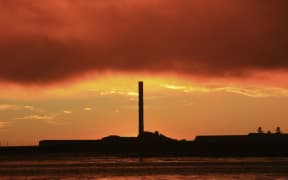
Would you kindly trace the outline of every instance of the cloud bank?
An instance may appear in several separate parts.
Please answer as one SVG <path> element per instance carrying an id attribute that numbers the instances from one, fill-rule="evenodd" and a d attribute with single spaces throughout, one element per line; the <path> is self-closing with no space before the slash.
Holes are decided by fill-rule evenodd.
<path id="1" fill-rule="evenodd" d="M 257 71 L 275 71 L 288 69 L 288 26 L 287 22 L 288 16 L 288 1 L 284 0 L 207 0 L 203 1 L 199 0 L 192 1 L 182 0 L 108 0 L 51 0 L 47 1 L 29 0 L 0 0 L 0 80 L 25 84 L 34 83 L 49 83 L 74 77 L 89 72 L 102 72 L 109 71 L 162 73 L 169 72 L 193 76 L 216 77 L 241 77 Z"/>

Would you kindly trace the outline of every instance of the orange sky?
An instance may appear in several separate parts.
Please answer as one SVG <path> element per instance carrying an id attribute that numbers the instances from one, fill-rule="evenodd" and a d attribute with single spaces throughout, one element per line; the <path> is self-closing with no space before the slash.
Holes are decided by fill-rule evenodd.
<path id="1" fill-rule="evenodd" d="M 288 91 L 287 75 L 288 61 L 288 51 L 287 0 L 272 1 L 266 0 L 208 0 L 204 1 L 168 0 L 101 0 L 97 1 L 91 0 L 53 0 L 47 1 L 29 0 L 25 1 L 17 0 L 10 1 L 0 0 L 0 139 L 2 146 L 8 141 L 10 145 L 26 145 L 37 144 L 40 139 L 95 139 L 112 134 L 127 136 L 137 136 L 137 82 L 142 79 L 145 84 L 145 128 L 150 131 L 158 130 L 163 134 L 180 139 L 192 139 L 199 134 L 245 134 L 254 130 L 259 126 L 271 130 L 280 125 L 284 131 L 288 128 L 286 111 Z"/>
<path id="2" fill-rule="evenodd" d="M 206 134 L 245 134 L 255 130 L 259 126 L 273 131 L 276 126 L 281 126 L 284 131 L 288 128 L 286 108 L 288 104 L 288 88 L 269 85 L 257 84 L 209 81 L 194 81 L 169 75 L 161 76 L 131 75 L 112 74 L 100 77 L 80 79 L 63 85 L 37 86 L 23 86 L 2 84 L 0 111 L 1 115 L 0 126 L 0 135 L 2 144 L 8 141 L 10 145 L 26 145 L 37 144 L 40 139 L 98 139 L 104 136 L 115 134 L 125 136 L 137 136 L 138 107 L 137 96 L 137 83 L 139 79 L 144 80 L 145 86 L 145 129 L 151 131 L 157 130 L 166 135 L 179 139 L 193 139 L 195 135 Z"/>

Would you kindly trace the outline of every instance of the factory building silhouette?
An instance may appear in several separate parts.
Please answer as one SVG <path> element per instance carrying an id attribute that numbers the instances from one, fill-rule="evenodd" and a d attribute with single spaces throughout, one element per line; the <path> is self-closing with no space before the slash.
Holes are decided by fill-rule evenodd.
<path id="1" fill-rule="evenodd" d="M 283 134 L 278 126 L 276 129 L 276 133 L 264 133 L 261 127 L 259 127 L 257 132 L 246 135 L 234 135 L 198 136 L 192 141 L 181 140 L 181 141 L 166 137 L 157 131 L 154 133 L 145 131 L 144 126 L 144 85 L 143 81 L 138 81 L 138 136 L 132 137 L 124 137 L 113 135 L 105 137 L 99 140 L 41 140 L 38 147 L 41 152 L 87 152 L 99 154 L 111 154 L 148 156 L 153 155 L 160 156 L 164 155 L 199 156 L 288 156 L 288 134 Z"/>
<path id="2" fill-rule="evenodd" d="M 158 131 L 153 132 L 155 133 L 149 132 L 144 130 L 144 82 L 139 80 L 138 85 L 138 136 L 132 137 L 123 137 L 116 135 L 112 135 L 105 137 L 100 140 L 42 140 L 39 142 L 39 146 L 42 147 L 57 147 L 61 148 L 65 147 L 71 147 L 75 148 L 76 147 L 82 149 L 81 147 L 92 147 L 95 145 L 97 146 L 102 143 L 118 143 L 122 144 L 122 145 L 127 143 L 146 142 L 152 143 L 163 142 L 169 142 L 176 141 L 161 134 L 160 135 Z"/>

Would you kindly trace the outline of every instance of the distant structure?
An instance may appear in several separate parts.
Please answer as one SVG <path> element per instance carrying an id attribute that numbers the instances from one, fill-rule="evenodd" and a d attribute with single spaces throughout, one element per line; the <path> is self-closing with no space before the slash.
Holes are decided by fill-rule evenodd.
<path id="1" fill-rule="evenodd" d="M 247 135 L 214 135 L 198 136 L 192 141 L 181 140 L 181 141 L 164 136 L 157 131 L 153 133 L 148 131 L 144 131 L 144 85 L 143 81 L 138 81 L 139 115 L 139 131 L 138 137 L 123 137 L 115 135 L 105 137 L 99 140 L 41 140 L 39 143 L 40 152 L 48 153 L 51 152 L 62 153 L 73 152 L 87 152 L 102 155 L 128 155 L 144 157 L 149 156 L 179 156 L 183 157 L 188 156 L 194 156 L 223 157 L 227 156 L 234 157 L 238 157 L 245 156 L 250 157 L 279 156 L 288 157 L 288 134 L 283 133 L 279 127 L 276 127 L 275 132 L 268 131 L 267 133 L 263 131 L 262 127 L 258 127 L 257 132 L 251 133 Z M 0 147 L 0 156 L 2 152 L 11 152 L 9 151 L 1 151 Z M 22 153 L 22 149 L 20 147 L 18 151 Z M 13 147 L 9 147 L 13 151 L 14 153 Z"/>
<path id="2" fill-rule="evenodd" d="M 282 132 L 280 127 L 276 127 L 276 134 L 282 134 Z"/>
<path id="3" fill-rule="evenodd" d="M 144 133 L 144 97 L 143 99 L 144 94 L 143 85 L 143 81 L 139 81 L 138 85 L 138 89 L 139 93 L 138 92 L 139 102 L 139 132 L 138 137 L 141 137 Z"/>
<path id="4" fill-rule="evenodd" d="M 276 127 L 275 132 L 276 133 L 272 133 L 269 129 L 267 132 L 267 134 L 282 134 L 282 131 L 280 127 Z M 258 132 L 256 133 L 261 135 L 262 133 L 262 135 L 265 134 L 263 130 L 262 131 L 262 127 L 258 127 L 257 131 Z M 249 134 L 254 134 L 252 133 L 251 133 Z"/>
<path id="5" fill-rule="evenodd" d="M 263 132 L 262 127 L 258 127 L 257 132 L 259 134 L 263 134 Z"/>

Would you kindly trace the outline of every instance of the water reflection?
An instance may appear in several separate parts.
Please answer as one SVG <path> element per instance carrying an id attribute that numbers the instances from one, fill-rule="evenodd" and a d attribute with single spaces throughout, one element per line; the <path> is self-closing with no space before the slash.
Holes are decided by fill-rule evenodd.
<path id="1" fill-rule="evenodd" d="M 74 156 L 72 157 L 61 156 L 57 157 L 47 159 L 42 158 L 31 160 L 0 160 L 0 179 L 6 178 L 9 179 L 20 179 L 24 176 L 28 178 L 43 179 L 63 178 L 64 179 L 151 179 L 286 179 L 288 176 L 288 158 L 187 158 L 178 158 L 174 157 L 162 158 L 135 158 L 113 157 Z"/>

